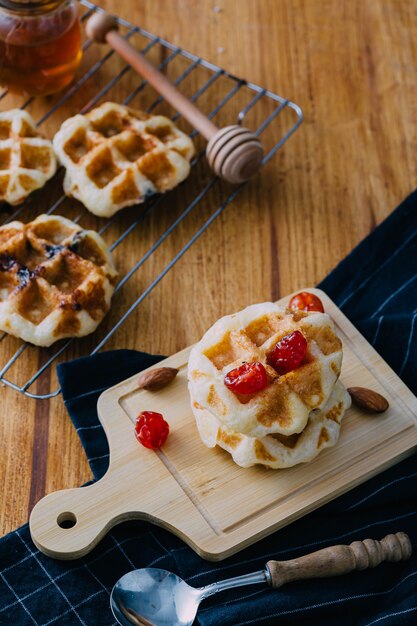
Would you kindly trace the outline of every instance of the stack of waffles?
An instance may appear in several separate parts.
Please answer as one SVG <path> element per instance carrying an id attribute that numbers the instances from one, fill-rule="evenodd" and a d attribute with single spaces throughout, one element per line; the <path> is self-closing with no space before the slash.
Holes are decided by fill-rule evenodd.
<path id="1" fill-rule="evenodd" d="M 294 310 L 272 303 L 264 303 L 250 306 L 238 313 L 221 318 L 207 331 L 199 343 L 195 345 L 190 354 L 188 376 L 192 408 L 200 435 L 205 445 L 212 448 L 217 445 L 230 453 L 237 464 L 243 467 L 259 464 L 272 468 L 284 468 L 312 460 L 324 449 L 337 443 L 344 414 L 350 404 L 350 398 L 339 378 L 342 360 L 342 346 L 330 317 L 326 313 Z M 300 366 L 282 375 L 278 374 L 268 361 L 268 356 L 280 340 L 295 331 L 301 332 L 307 341 L 307 353 Z M 226 387 L 224 379 L 227 373 L 243 364 L 253 362 L 264 364 L 269 384 L 264 389 L 250 395 L 238 395 Z"/>

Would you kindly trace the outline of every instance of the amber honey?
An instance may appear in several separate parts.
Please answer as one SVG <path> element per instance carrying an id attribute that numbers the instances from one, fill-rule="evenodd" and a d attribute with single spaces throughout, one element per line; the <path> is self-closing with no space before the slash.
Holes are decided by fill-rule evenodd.
<path id="1" fill-rule="evenodd" d="M 10 9 L 9 5 L 16 5 L 16 1 L 8 3 L 0 1 L 0 84 L 8 87 L 11 91 L 31 95 L 44 95 L 54 93 L 61 90 L 72 81 L 82 57 L 80 25 L 75 1 L 25 3 L 17 9 Z"/>

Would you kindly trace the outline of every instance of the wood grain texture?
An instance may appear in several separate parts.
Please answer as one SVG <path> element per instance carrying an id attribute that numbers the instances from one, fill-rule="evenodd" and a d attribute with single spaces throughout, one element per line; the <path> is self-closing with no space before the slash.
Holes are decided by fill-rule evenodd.
<path id="1" fill-rule="evenodd" d="M 403 532 L 388 535 L 381 540 L 367 539 L 363 541 L 356 541 L 348 545 L 334 545 L 290 561 L 268 561 L 267 566 L 271 576 L 271 587 L 278 588 L 289 582 L 305 579 L 344 575 L 354 570 L 362 571 L 366 569 L 375 567 L 384 561 L 393 562 L 409 559 L 413 550 L 410 538 Z"/>
<path id="2" fill-rule="evenodd" d="M 79 558 L 90 551 L 112 526 L 131 518 L 149 520 L 177 534 L 202 557 L 211 560 L 222 560 L 304 515 L 411 454 L 417 445 L 417 399 L 323 292 L 315 290 L 335 324 L 337 333 L 343 341 L 344 351 L 341 379 L 345 386 L 355 386 L 359 381 L 368 388 L 384 393 L 389 398 L 390 408 L 378 417 L 368 415 L 354 405 L 346 412 L 337 445 L 322 451 L 314 461 L 279 470 L 272 470 L 258 466 L 243 468 L 236 465 L 229 454 L 218 448 L 208 450 L 200 440 L 190 404 L 187 382 L 187 365 L 190 347 L 162 361 L 162 366 L 178 368 L 179 373 L 169 386 L 154 393 L 140 388 L 140 377 L 136 375 L 103 392 L 98 401 L 98 413 L 109 443 L 110 455 L 109 469 L 102 479 L 87 487 L 59 491 L 48 495 L 35 506 L 30 518 L 31 535 L 37 547 L 50 556 L 63 559 Z M 136 416 L 145 408 L 151 411 L 161 411 L 170 424 L 170 435 L 161 449 L 155 452 L 138 445 L 133 432 Z M 322 554 L 323 558 L 305 557 L 300 566 L 289 570 L 301 577 L 303 573 L 330 575 L 331 569 L 343 574 L 356 567 L 353 553 L 334 559 L 332 547 Z M 369 561 L 377 563 L 376 554 L 384 552 L 374 543 L 369 546 Z M 77 521 L 72 528 L 61 528 L 60 520 Z M 402 555 L 389 543 L 387 555 Z M 131 478 L 141 474 L 141 489 Z M 288 296 L 278 303 L 288 305 Z M 348 554 L 352 551 L 345 545 L 343 551 Z M 361 558 L 359 565 L 367 563 Z"/>
<path id="3" fill-rule="evenodd" d="M 417 4 L 411 0 L 322 0 L 199 0 L 126 0 L 122 2 L 99 0 L 100 5 L 216 63 L 234 73 L 291 98 L 303 108 L 306 120 L 287 146 L 219 218 L 113 338 L 108 347 L 126 347 L 170 354 L 195 341 L 216 318 L 253 302 L 273 299 L 321 279 L 414 188 L 417 171 L 415 152 L 417 141 L 417 42 L 413 34 L 417 25 Z M 59 397 L 42 406 L 2 386 L 0 422 L 0 466 L 1 494 L 0 531 L 4 533 L 27 521 L 29 504 L 46 492 L 77 486 L 90 478 L 90 472 L 76 434 Z M 161 217 L 149 221 L 141 231 L 141 239 L 127 245 L 119 261 L 125 269 L 158 230 Z M 40 352 L 29 349 L 14 371 L 22 377 L 36 367 Z M 158 257 L 160 263 L 167 262 L 176 246 L 169 241 Z M 146 285 L 156 264 L 154 260 L 141 273 L 140 282 Z M 193 226 L 189 221 L 181 226 L 181 236 L 186 237 Z M 73 357 L 89 342 L 70 349 Z M 91 96 L 98 85 L 86 86 L 86 94 Z M 35 104 L 40 115 L 49 103 Z M 51 372 L 52 386 L 56 385 L 55 372 Z M 123 294 L 114 305 L 125 302 Z"/>

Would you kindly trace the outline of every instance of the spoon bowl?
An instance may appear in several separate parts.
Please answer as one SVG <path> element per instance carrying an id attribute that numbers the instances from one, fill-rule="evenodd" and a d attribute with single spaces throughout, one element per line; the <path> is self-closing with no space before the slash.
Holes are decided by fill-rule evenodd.
<path id="1" fill-rule="evenodd" d="M 116 620 L 123 626 L 192 626 L 200 603 L 203 599 L 217 592 L 234 587 L 252 584 L 269 582 L 269 574 L 268 569 L 214 583 L 201 588 L 194 588 L 190 586 L 178 576 L 165 570 L 153 568 L 145 568 L 132 571 L 123 576 L 116 584 L 112 591 L 110 605 Z"/>
<path id="2" fill-rule="evenodd" d="M 115 617 L 122 626 L 130 626 L 134 624 L 144 626 L 192 626 L 200 601 L 204 598 L 204 591 L 193 588 L 175 574 L 162 569 L 146 568 L 129 572 L 118 581 L 113 589 L 110 600 L 113 613 Z"/>

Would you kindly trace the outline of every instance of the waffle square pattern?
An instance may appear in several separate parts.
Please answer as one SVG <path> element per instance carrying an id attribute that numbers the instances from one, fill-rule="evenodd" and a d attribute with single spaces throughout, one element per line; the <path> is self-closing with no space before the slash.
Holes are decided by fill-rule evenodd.
<path id="1" fill-rule="evenodd" d="M 41 136 L 38 132 L 32 117 L 25 111 L 16 109 L 0 113 L 0 201 L 4 201 L 12 205 L 20 204 L 35 190 L 41 188 L 56 173 L 57 163 L 51 141 Z"/>
<path id="2" fill-rule="evenodd" d="M 236 463 L 245 467 L 258 463 L 276 468 L 285 467 L 310 460 L 321 450 L 337 441 L 341 420 L 345 411 L 350 405 L 350 398 L 339 380 L 342 358 L 342 346 L 330 317 L 324 313 L 293 310 L 273 303 L 263 303 L 250 306 L 236 314 L 226 316 L 217 321 L 193 348 L 190 354 L 188 369 L 189 389 L 193 411 L 202 440 L 209 447 L 219 446 L 231 453 Z M 307 352 L 301 366 L 280 376 L 268 363 L 268 355 L 279 341 L 294 331 L 300 331 L 307 341 Z M 258 362 L 264 364 L 268 379 L 267 387 L 251 395 L 239 396 L 224 385 L 224 376 L 244 362 Z"/>
<path id="3" fill-rule="evenodd" d="M 48 346 L 60 339 L 68 337 L 81 337 L 94 331 L 109 309 L 117 274 L 110 253 L 103 240 L 96 232 L 83 229 L 73 222 L 60 216 L 42 215 L 28 224 L 15 221 L 0 227 L 0 330 L 39 346 Z"/>
<path id="4" fill-rule="evenodd" d="M 79 114 L 65 121 L 54 137 L 54 147 L 60 161 L 65 168 L 64 189 L 66 194 L 79 200 L 95 215 L 109 217 L 124 207 L 140 203 L 153 193 L 162 193 L 175 187 L 189 175 L 190 161 L 194 154 L 194 146 L 190 138 L 176 127 L 168 118 L 158 115 L 152 115 L 110 102 L 101 105 L 85 115 Z"/>

